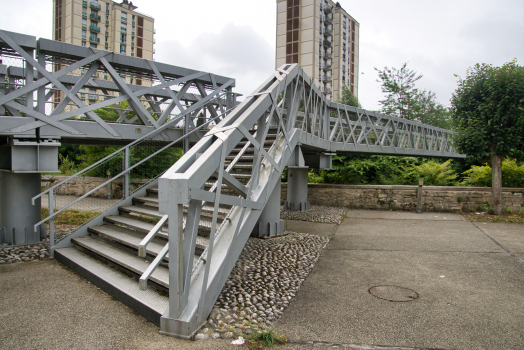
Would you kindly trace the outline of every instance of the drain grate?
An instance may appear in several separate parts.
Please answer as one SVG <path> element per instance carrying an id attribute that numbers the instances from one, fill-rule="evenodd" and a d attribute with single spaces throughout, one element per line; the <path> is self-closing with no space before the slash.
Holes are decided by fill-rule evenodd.
<path id="1" fill-rule="evenodd" d="M 391 285 L 378 285 L 378 286 L 369 287 L 368 291 L 370 294 L 377 298 L 385 300 L 392 302 L 407 302 L 415 300 L 419 298 L 419 294 L 415 291 L 411 289 L 403 287 Z"/>

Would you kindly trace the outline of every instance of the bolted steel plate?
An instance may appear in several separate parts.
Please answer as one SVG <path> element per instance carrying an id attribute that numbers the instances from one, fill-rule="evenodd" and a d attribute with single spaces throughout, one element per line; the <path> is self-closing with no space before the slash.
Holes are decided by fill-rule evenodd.
<path id="1" fill-rule="evenodd" d="M 415 291 L 411 289 L 403 287 L 391 285 L 377 285 L 379 286 L 374 286 L 368 289 L 369 293 L 377 298 L 393 302 L 407 302 L 412 301 L 418 298 L 419 294 Z"/>

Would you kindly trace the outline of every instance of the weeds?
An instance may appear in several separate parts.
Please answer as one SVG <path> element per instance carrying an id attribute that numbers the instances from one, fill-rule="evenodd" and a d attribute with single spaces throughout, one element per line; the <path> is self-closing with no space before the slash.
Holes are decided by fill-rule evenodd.
<path id="1" fill-rule="evenodd" d="M 470 221 L 475 222 L 482 222 L 505 223 L 524 223 L 524 211 L 512 213 L 509 209 L 508 212 L 504 212 L 503 214 L 499 216 L 488 213 L 479 213 L 481 214 L 473 213 L 464 213 L 465 217 Z"/>
<path id="2" fill-rule="evenodd" d="M 99 215 L 102 212 L 90 211 L 85 211 L 73 210 L 69 209 L 64 211 L 54 217 L 55 225 L 67 225 L 78 226 L 82 225 L 88 221 Z M 45 218 L 49 216 L 49 212 L 47 208 L 42 208 L 41 211 L 42 218 Z"/>
<path id="3" fill-rule="evenodd" d="M 278 336 L 273 330 L 269 331 L 265 332 L 255 332 L 253 336 L 253 339 L 260 342 L 265 346 L 271 348 L 276 344 L 282 344 L 288 341 L 285 336 L 283 335 Z"/>

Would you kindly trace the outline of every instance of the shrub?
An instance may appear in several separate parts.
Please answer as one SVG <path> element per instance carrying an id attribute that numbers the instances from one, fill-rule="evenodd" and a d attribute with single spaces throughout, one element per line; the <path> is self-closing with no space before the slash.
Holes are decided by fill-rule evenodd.
<path id="1" fill-rule="evenodd" d="M 414 172 L 418 175 L 418 177 L 424 179 L 424 185 L 433 186 L 442 186 L 451 185 L 457 177 L 454 170 L 451 169 L 451 159 L 443 163 L 440 163 L 434 160 L 430 160 L 421 165 L 413 167 Z"/>
<path id="2" fill-rule="evenodd" d="M 524 164 L 519 166 L 516 160 L 508 157 L 502 162 L 502 181 L 503 187 L 524 187 Z M 463 180 L 460 184 L 464 186 L 492 187 L 492 176 L 491 167 L 486 164 L 483 166 L 477 166 L 473 165 L 470 170 L 468 170 L 463 173 L 465 176 Z"/>

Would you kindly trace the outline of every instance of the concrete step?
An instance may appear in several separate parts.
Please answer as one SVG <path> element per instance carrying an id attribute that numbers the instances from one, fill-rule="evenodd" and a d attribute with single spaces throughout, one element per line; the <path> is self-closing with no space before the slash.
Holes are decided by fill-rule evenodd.
<path id="1" fill-rule="evenodd" d="M 74 243 L 95 254 L 118 265 L 123 268 L 132 272 L 139 276 L 143 274 L 152 262 L 152 259 L 148 260 L 129 253 L 108 244 L 101 240 L 88 236 L 74 238 Z M 159 265 L 155 270 L 150 277 L 150 280 L 166 288 L 169 288 L 169 271 L 167 267 Z"/>
<path id="2" fill-rule="evenodd" d="M 154 226 L 154 223 L 147 222 L 129 217 L 120 215 L 116 216 L 107 216 L 103 219 L 111 224 L 123 226 L 130 229 L 142 232 L 144 235 L 150 232 Z M 205 249 L 209 242 L 209 237 L 197 236 L 197 249 Z M 168 240 L 168 229 L 166 224 L 156 236 Z"/>
<path id="3" fill-rule="evenodd" d="M 161 317 L 169 305 L 169 300 L 167 296 L 163 295 L 152 289 L 140 290 L 138 282 L 134 279 L 81 251 L 74 247 L 55 249 L 55 259 L 77 273 L 143 316 L 151 322 L 159 326 Z"/>
<path id="4" fill-rule="evenodd" d="M 146 207 L 135 205 L 131 206 L 123 206 L 119 207 L 120 212 L 136 216 L 140 219 L 140 215 L 147 217 L 156 218 L 161 218 L 164 216 L 159 213 L 157 209 L 150 207 Z M 205 215 L 201 215 L 199 223 L 199 234 L 205 235 L 209 235 L 209 231 L 211 228 L 211 220 L 210 216 Z M 222 212 L 220 214 L 217 218 L 217 223 L 220 224 L 223 220 L 227 214 L 224 208 L 221 208 Z M 184 215 L 184 226 L 186 219 Z"/>

